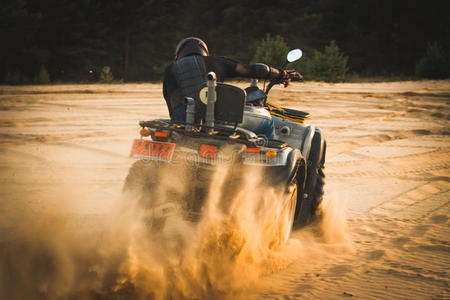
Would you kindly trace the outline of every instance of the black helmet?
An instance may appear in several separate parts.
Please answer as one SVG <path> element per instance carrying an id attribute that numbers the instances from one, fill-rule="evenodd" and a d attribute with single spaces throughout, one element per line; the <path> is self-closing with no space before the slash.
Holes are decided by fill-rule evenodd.
<path id="1" fill-rule="evenodd" d="M 188 37 L 179 42 L 176 48 L 175 55 L 175 60 L 179 59 L 179 58 L 191 55 L 195 55 L 195 54 L 204 56 L 208 56 L 209 54 L 208 48 L 206 44 L 201 39 L 194 37 Z"/>

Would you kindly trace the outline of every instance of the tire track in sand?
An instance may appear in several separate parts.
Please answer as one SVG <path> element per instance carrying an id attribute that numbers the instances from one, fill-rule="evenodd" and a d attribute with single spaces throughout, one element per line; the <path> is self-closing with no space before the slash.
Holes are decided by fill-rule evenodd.
<path id="1" fill-rule="evenodd" d="M 435 134 L 446 134 L 446 132 L 433 132 L 429 130 L 419 130 L 411 130 L 399 131 L 394 133 L 386 134 L 378 134 L 372 135 L 356 138 L 348 142 L 336 143 L 331 147 L 327 150 L 327 158 L 332 158 L 336 156 L 365 146 L 369 146 L 381 143 L 395 140 L 411 138 L 412 137 L 428 135 Z"/>

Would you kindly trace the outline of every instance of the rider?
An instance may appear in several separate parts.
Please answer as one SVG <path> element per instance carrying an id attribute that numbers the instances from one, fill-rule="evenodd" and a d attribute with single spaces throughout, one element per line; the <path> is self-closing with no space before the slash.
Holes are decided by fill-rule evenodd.
<path id="1" fill-rule="evenodd" d="M 221 82 L 227 79 L 237 77 L 243 77 L 263 79 L 286 79 L 293 74 L 260 63 L 247 65 L 228 58 L 209 56 L 208 46 L 201 39 L 194 37 L 188 37 L 179 42 L 176 48 L 175 55 L 175 61 L 166 68 L 164 76 L 163 87 L 163 94 L 166 101 L 171 119 L 175 121 L 185 121 L 186 115 L 186 106 L 183 101 L 185 97 L 191 97 L 198 100 L 198 87 L 206 82 L 206 75 L 212 71 L 216 73 L 217 81 Z M 252 113 L 246 110 L 244 117 L 244 123 L 254 124 L 250 128 L 258 134 L 264 134 L 270 139 L 275 138 L 273 122 L 269 113 L 263 109 L 252 109 Z"/>

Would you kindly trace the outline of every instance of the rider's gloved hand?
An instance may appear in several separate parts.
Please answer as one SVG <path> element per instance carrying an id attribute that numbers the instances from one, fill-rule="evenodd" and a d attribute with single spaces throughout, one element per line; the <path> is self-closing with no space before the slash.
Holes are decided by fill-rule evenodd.
<path id="1" fill-rule="evenodd" d="M 290 80 L 293 81 L 303 81 L 303 76 L 301 74 L 294 70 L 287 70 L 289 71 L 285 71 L 288 73 L 289 77 Z"/>
<path id="2" fill-rule="evenodd" d="M 280 79 L 283 81 L 301 81 L 303 80 L 303 76 L 299 73 L 294 70 L 280 70 Z"/>

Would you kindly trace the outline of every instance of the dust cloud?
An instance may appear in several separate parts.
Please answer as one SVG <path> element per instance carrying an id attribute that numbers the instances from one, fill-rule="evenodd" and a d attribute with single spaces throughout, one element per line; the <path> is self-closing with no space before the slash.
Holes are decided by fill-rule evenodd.
<path id="1" fill-rule="evenodd" d="M 318 246 L 324 252 L 323 243 L 345 242 L 345 219 L 333 201 L 324 202 L 321 221 L 295 233 L 295 238 L 284 241 L 288 212 L 286 195 L 278 189 L 263 186 L 262 175 L 256 170 L 251 170 L 239 178 L 238 187 L 235 179 L 231 178 L 231 167 L 218 166 L 211 177 L 202 213 L 195 221 L 184 212 L 182 203 L 186 202 L 188 196 L 186 187 L 191 183 L 189 172 L 181 167 L 176 172 L 162 168 L 151 171 L 147 169 L 133 171 L 148 172 L 142 178 L 158 178 L 151 187 L 147 186 L 136 177 L 129 175 L 128 182 L 134 188 L 126 189 L 115 199 L 95 199 L 112 205 L 102 222 L 92 221 L 93 225 L 81 230 L 76 224 L 83 221 L 67 213 L 76 208 L 79 199 L 66 192 L 80 190 L 76 183 L 67 183 L 47 196 L 58 199 L 58 205 L 42 214 L 23 208 L 15 218 L 19 220 L 10 236 L 2 241 L 0 256 L 0 299 L 59 299 L 63 298 L 90 299 L 170 299 L 241 298 L 260 289 L 259 279 L 287 267 L 300 257 L 307 258 Z"/>

